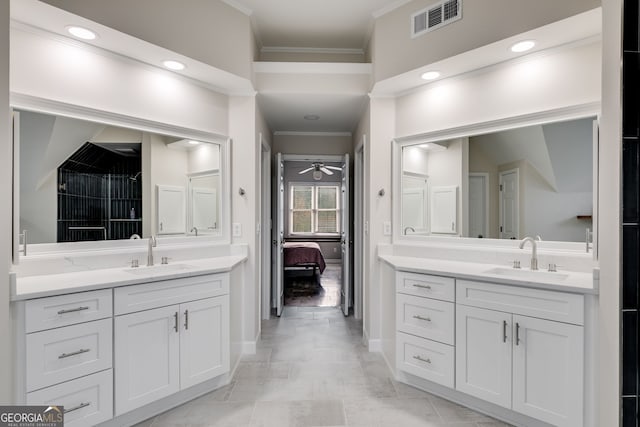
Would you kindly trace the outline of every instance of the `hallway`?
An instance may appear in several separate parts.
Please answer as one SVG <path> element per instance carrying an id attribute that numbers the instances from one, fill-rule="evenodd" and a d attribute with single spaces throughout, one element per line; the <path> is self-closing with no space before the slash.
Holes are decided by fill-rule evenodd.
<path id="1" fill-rule="evenodd" d="M 285 307 L 282 317 L 270 319 L 262 323 L 262 339 L 258 344 L 257 354 L 243 359 L 231 384 L 225 387 L 140 424 L 140 427 L 198 426 L 279 427 L 293 426 L 302 427 L 322 426 L 397 427 L 506 427 L 507 425 L 470 410 L 392 380 L 381 354 L 368 352 L 361 342 L 361 323 L 351 317 L 345 318 L 337 307 Z"/>

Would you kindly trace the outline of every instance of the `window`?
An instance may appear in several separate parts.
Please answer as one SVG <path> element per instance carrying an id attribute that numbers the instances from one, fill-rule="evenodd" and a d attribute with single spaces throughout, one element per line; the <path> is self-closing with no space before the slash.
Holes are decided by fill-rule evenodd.
<path id="1" fill-rule="evenodd" d="M 337 234 L 340 232 L 339 228 L 340 206 L 340 187 L 336 185 L 324 185 L 290 184 L 290 203 L 289 230 L 290 234 Z"/>

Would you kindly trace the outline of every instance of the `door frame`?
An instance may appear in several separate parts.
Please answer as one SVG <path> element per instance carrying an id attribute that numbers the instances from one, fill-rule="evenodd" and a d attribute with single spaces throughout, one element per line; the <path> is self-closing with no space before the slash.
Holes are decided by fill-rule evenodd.
<path id="1" fill-rule="evenodd" d="M 503 176 L 511 173 L 515 173 L 517 182 L 516 204 L 518 211 L 515 220 L 516 239 L 518 239 L 520 235 L 520 173 L 519 168 L 510 169 L 498 172 L 498 180 L 499 186 L 503 184 Z M 503 213 L 503 191 L 499 191 L 499 214 L 498 235 L 501 240 L 503 232 L 501 231 L 500 227 L 502 227 L 504 222 Z"/>
<path id="2" fill-rule="evenodd" d="M 489 234 L 489 230 L 490 224 L 489 225 L 490 209 L 490 196 L 489 181 L 490 177 L 488 172 L 469 172 L 468 176 L 469 180 L 473 177 L 482 177 L 484 180 L 484 192 L 483 190 L 485 204 L 484 220 L 484 224 L 485 234 L 483 237 L 487 238 Z M 471 186 L 469 184 L 468 188 L 470 193 Z M 468 204 L 467 209 L 469 208 L 470 204 Z M 470 237 L 477 237 L 475 236 L 467 236 Z M 466 230 L 469 232 L 469 229 Z"/>
<path id="3" fill-rule="evenodd" d="M 364 205 L 364 165 L 367 135 L 363 135 L 362 140 L 357 146 L 354 152 L 354 169 L 353 198 L 354 202 L 353 227 L 353 261 L 353 281 L 354 293 L 353 298 L 354 318 L 360 320 L 363 316 L 363 286 L 365 274 L 364 267 Z"/>
<path id="4" fill-rule="evenodd" d="M 260 265 L 259 269 L 260 273 L 261 291 L 261 306 L 260 315 L 261 319 L 266 320 L 270 318 L 271 310 L 271 232 L 272 228 L 271 205 L 271 161 L 271 147 L 265 139 L 262 133 L 259 134 L 261 151 L 260 172 L 261 181 L 260 201 L 261 216 L 260 223 L 260 252 L 259 261 Z"/>

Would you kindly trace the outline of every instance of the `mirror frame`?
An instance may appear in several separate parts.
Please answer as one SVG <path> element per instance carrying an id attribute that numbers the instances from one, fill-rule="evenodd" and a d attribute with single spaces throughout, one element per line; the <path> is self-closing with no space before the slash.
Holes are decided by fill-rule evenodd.
<path id="1" fill-rule="evenodd" d="M 600 119 L 600 102 L 581 104 L 562 108 L 527 114 L 440 130 L 395 138 L 391 141 L 392 149 L 391 163 L 392 207 L 392 244 L 421 244 L 458 245 L 481 247 L 511 247 L 514 243 L 508 240 L 487 238 L 481 239 L 457 236 L 437 236 L 403 235 L 401 222 L 402 168 L 402 151 L 404 147 L 418 144 L 431 143 L 444 140 L 481 135 L 524 127 L 594 117 L 598 124 Z M 598 147 L 597 128 L 594 128 L 594 136 L 592 145 L 593 157 L 593 258 L 597 260 L 598 214 Z M 540 247 L 553 250 L 587 253 L 585 242 L 542 241 Z"/>
<path id="2" fill-rule="evenodd" d="M 223 244 L 231 244 L 230 228 L 231 214 L 231 140 L 228 136 L 200 130 L 171 125 L 159 122 L 57 101 L 38 97 L 10 92 L 10 106 L 12 111 L 21 110 L 66 117 L 120 127 L 185 139 L 192 139 L 210 143 L 214 143 L 220 146 L 221 191 L 220 202 L 222 206 L 220 212 L 221 233 L 217 235 L 198 236 L 198 239 L 207 239 L 213 242 Z M 35 248 L 36 253 L 45 253 L 66 252 L 72 249 L 84 248 L 88 250 L 127 247 L 134 245 L 135 240 L 120 239 L 106 242 L 102 241 L 97 245 L 95 241 L 63 243 L 45 243 L 29 245 L 30 250 Z M 20 231 L 15 219 L 20 216 L 18 195 L 19 191 L 19 164 L 16 160 L 16 151 L 14 146 L 14 162 L 12 171 L 14 179 L 14 189 L 13 214 L 14 218 L 12 234 L 13 244 L 13 263 L 17 265 L 19 258 L 18 248 Z M 192 238 L 185 229 L 185 234 L 173 237 L 165 236 L 159 238 L 164 239 L 177 239 Z M 15 139 L 12 144 L 16 143 Z"/>

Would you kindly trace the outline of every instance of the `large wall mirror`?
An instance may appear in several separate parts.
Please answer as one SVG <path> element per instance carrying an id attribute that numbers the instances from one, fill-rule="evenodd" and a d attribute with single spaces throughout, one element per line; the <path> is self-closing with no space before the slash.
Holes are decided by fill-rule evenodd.
<path id="1" fill-rule="evenodd" d="M 15 132 L 19 198 L 16 202 L 20 233 L 26 230 L 28 244 L 113 240 L 145 238 L 154 235 L 204 235 L 224 237 L 227 218 L 224 194 L 227 179 L 223 173 L 226 147 L 224 142 L 215 142 L 130 128 L 63 116 L 23 110 L 15 110 L 19 132 Z"/>
<path id="2" fill-rule="evenodd" d="M 594 166 L 593 148 L 595 115 L 580 118 L 542 123 L 439 139 L 397 141 L 394 150 L 394 190 L 400 195 L 394 202 L 394 234 L 399 239 L 414 240 L 434 236 L 464 237 L 478 239 L 521 239 L 528 235 L 544 241 L 583 242 L 594 225 L 593 215 L 594 191 Z"/>

